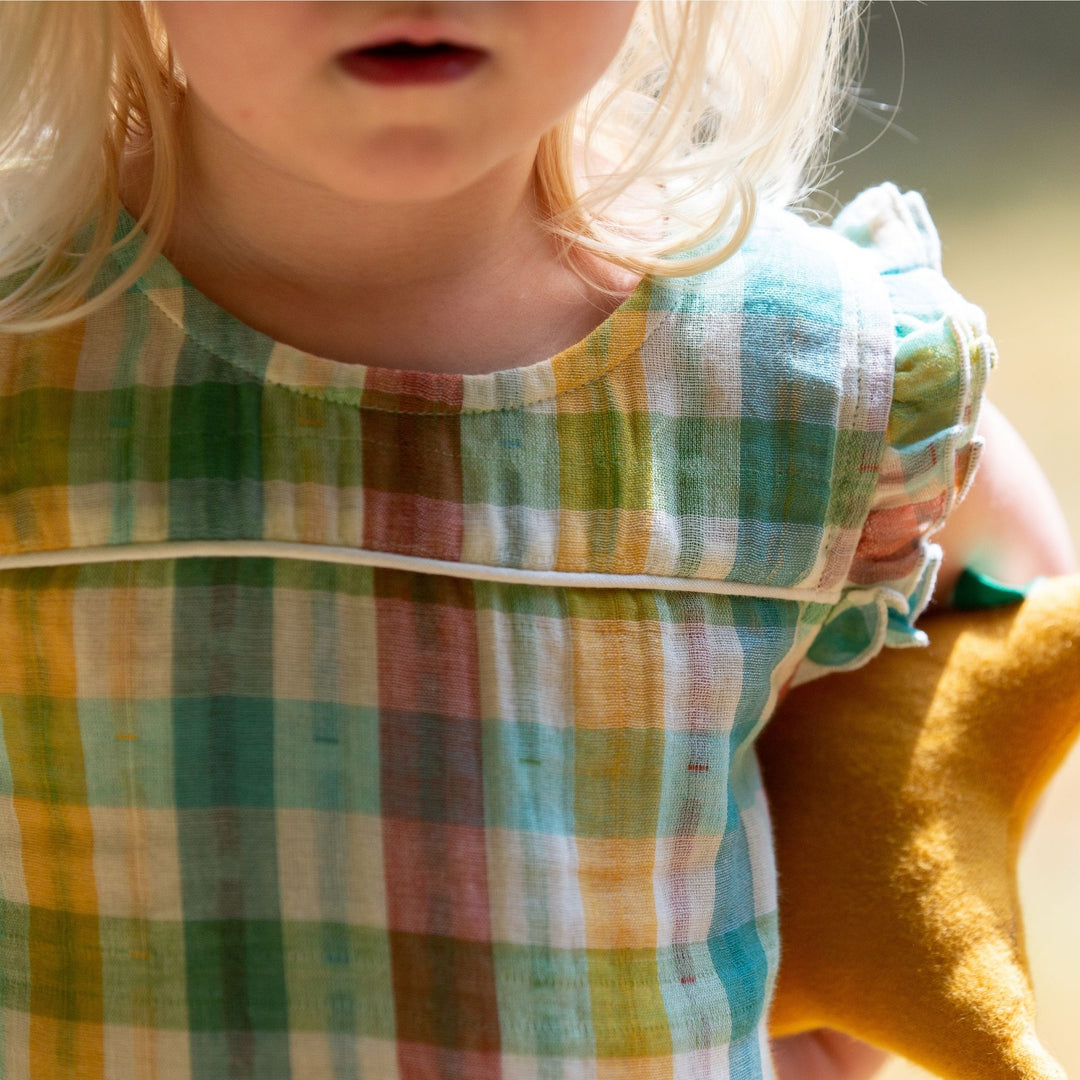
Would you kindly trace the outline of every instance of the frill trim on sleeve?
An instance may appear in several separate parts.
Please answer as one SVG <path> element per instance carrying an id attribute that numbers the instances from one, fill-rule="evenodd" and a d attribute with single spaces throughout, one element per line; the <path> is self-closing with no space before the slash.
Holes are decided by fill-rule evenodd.
<path id="1" fill-rule="evenodd" d="M 932 538 L 965 495 L 973 479 L 983 444 L 975 432 L 988 373 L 996 363 L 996 348 L 987 333 L 983 312 L 960 297 L 942 277 L 939 238 L 921 197 L 887 184 L 860 194 L 837 218 L 832 227 L 864 250 L 881 277 L 892 304 L 895 329 L 895 381 L 885 449 L 874 494 L 840 603 L 829 612 L 795 681 L 802 682 L 822 674 L 862 666 L 885 645 L 899 647 L 927 644 L 925 634 L 914 625 L 931 597 L 942 554 Z"/>

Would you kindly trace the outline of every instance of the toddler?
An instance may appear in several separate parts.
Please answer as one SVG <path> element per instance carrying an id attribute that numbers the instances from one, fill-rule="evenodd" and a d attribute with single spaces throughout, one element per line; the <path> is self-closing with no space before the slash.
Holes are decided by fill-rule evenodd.
<path id="1" fill-rule="evenodd" d="M 0 317 L 0 822 L 0 1073 L 21 1080 L 756 1080 L 776 1074 L 765 1025 L 778 959 L 775 870 L 754 741 L 787 686 L 920 641 L 915 618 L 968 561 L 1009 581 L 1069 568 L 1068 541 L 1046 482 L 1009 426 L 981 400 L 994 353 L 981 316 L 940 277 L 938 240 L 920 199 L 886 186 L 864 193 L 826 229 L 793 212 L 850 76 L 855 9 L 845 3 L 128 3 L 6 4 L 0 16 L 3 230 Z M 968 489 L 986 435 L 981 476 L 940 546 L 930 540 Z M 775 1055 L 787 1076 L 812 1077 L 803 1043 Z"/>

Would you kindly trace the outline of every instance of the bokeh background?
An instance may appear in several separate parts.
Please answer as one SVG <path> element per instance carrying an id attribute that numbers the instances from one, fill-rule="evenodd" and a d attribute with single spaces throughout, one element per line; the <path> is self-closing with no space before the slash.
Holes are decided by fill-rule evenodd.
<path id="1" fill-rule="evenodd" d="M 869 62 L 862 81 L 861 105 L 832 151 L 834 158 L 856 155 L 836 166 L 840 173 L 828 186 L 824 207 L 845 201 L 864 187 L 886 180 L 923 193 L 942 235 L 944 271 L 956 288 L 985 310 L 1001 356 L 989 393 L 1031 445 L 1061 499 L 1074 537 L 1080 539 L 1080 42 L 1080 3 L 1006 2 L 875 2 L 869 14 Z M 1077 749 L 1055 779 L 1037 815 L 1021 861 L 1021 885 L 1042 1037 L 1071 1075 L 1080 1077 L 1080 758 Z M 881 1080 L 923 1080 L 928 1074 L 895 1060 L 879 1075 Z"/>

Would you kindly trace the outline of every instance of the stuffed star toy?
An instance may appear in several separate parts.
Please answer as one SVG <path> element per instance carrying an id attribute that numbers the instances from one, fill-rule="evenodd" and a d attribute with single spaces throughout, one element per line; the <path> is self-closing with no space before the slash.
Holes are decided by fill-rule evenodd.
<path id="1" fill-rule="evenodd" d="M 771 1021 L 772 1035 L 786 1035 L 821 1027 L 835 1028 L 891 1051 L 948 1080 L 1063 1080 L 1064 1073 L 1035 1035 L 1033 992 L 1024 950 L 1016 874 L 1018 850 L 1033 803 L 1080 731 L 1080 574 L 1039 582 L 1022 603 L 974 612 L 949 611 L 925 619 L 930 648 L 890 651 L 857 672 L 828 677 L 793 691 L 762 737 L 761 758 L 776 831 L 780 887 L 781 966 Z"/>

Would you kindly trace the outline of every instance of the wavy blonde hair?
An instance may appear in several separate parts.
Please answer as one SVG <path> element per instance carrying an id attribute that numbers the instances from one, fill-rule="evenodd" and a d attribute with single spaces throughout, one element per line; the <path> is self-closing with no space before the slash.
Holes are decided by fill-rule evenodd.
<path id="1" fill-rule="evenodd" d="M 791 205 L 809 192 L 855 69 L 859 0 L 643 0 L 617 58 L 584 100 L 541 140 L 533 172 L 540 223 L 561 240 L 570 265 L 589 280 L 577 257 L 586 252 L 641 275 L 686 276 L 715 266 L 738 248 L 751 224 L 758 200 Z M 8 2 L 0 5 L 0 182 L 0 326 L 10 332 L 39 332 L 81 319 L 130 287 L 162 250 L 175 216 L 180 138 L 177 117 L 186 86 L 152 2 L 136 0 L 86 0 L 80 3 Z M 93 291 L 110 251 L 135 239 L 135 231 L 113 245 L 120 207 L 119 176 L 122 154 L 133 144 L 152 157 L 152 181 L 139 225 L 148 241 L 126 273 Z"/>

